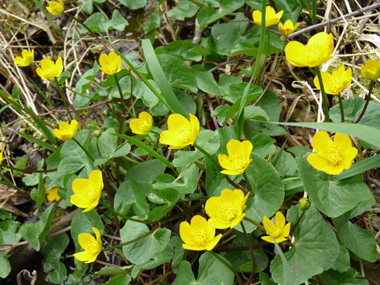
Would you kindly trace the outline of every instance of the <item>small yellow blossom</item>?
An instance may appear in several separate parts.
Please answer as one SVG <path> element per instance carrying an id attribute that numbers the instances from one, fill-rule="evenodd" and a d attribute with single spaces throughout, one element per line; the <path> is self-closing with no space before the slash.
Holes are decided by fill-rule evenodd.
<path id="1" fill-rule="evenodd" d="M 65 122 L 61 122 L 59 126 L 59 129 L 54 129 L 54 133 L 56 137 L 64 141 L 69 140 L 75 135 L 78 130 L 78 124 L 76 120 L 72 120 L 71 123 L 71 125 Z"/>
<path id="2" fill-rule="evenodd" d="M 331 74 L 327 72 L 321 72 L 322 79 L 325 91 L 328 94 L 337 95 L 345 89 L 351 84 L 352 78 L 352 72 L 351 68 L 349 68 L 345 71 L 344 65 L 340 65 Z M 316 88 L 321 89 L 318 77 L 316 76 L 314 80 L 314 85 L 315 83 Z"/>
<path id="3" fill-rule="evenodd" d="M 200 126 L 198 118 L 190 113 L 190 121 L 186 119 L 186 118 L 179 114 L 171 114 L 168 119 L 168 130 L 161 133 L 160 138 L 160 144 L 170 145 L 169 149 L 180 149 L 189 145 L 193 145 L 195 142 L 199 132 Z"/>
<path id="4" fill-rule="evenodd" d="M 0 153 L 0 164 L 2 164 L 3 158 L 3 154 L 5 149 L 4 145 L 2 145 Z"/>
<path id="5" fill-rule="evenodd" d="M 301 43 L 297 41 L 292 41 L 287 44 L 285 49 L 285 53 L 288 61 L 293 65 L 299 67 L 315 67 L 320 65 L 332 58 L 331 54 L 334 48 L 334 42 L 332 33 L 328 34 L 324 32 L 321 32 L 311 37 L 306 47 Z"/>
<path id="6" fill-rule="evenodd" d="M 49 81 L 59 77 L 63 71 L 63 66 L 62 59 L 60 56 L 54 64 L 54 61 L 53 61 L 49 59 L 42 59 L 41 62 L 41 68 L 37 68 L 36 73 L 44 80 Z"/>
<path id="7" fill-rule="evenodd" d="M 138 119 L 132 119 L 129 124 L 132 132 L 135 134 L 141 135 L 145 135 L 149 133 L 151 130 L 153 122 L 153 118 L 152 117 L 149 113 L 145 112 L 141 112 L 138 117 Z"/>
<path id="8" fill-rule="evenodd" d="M 47 195 L 47 199 L 51 202 L 55 201 L 59 201 L 61 197 L 58 194 L 59 187 L 54 188 L 50 190 L 47 190 L 46 187 L 46 183 L 45 186 L 45 192 Z"/>
<path id="9" fill-rule="evenodd" d="M 33 48 L 31 52 L 27 51 L 29 50 L 24 49 L 23 51 L 22 49 L 22 57 L 18 56 L 14 59 L 14 63 L 15 62 L 17 66 L 21 67 L 25 67 L 30 65 L 34 60 L 34 50 Z"/>
<path id="10" fill-rule="evenodd" d="M 294 26 L 293 23 L 289 18 L 285 23 L 286 24 L 281 24 L 283 23 L 279 22 L 278 27 L 279 30 L 282 34 L 283 35 L 287 37 L 288 36 L 291 34 L 298 28 L 299 24 L 300 23 L 296 23 Z"/>
<path id="11" fill-rule="evenodd" d="M 116 54 L 117 53 L 111 52 L 107 55 L 108 54 L 102 54 L 100 57 L 99 62 L 101 67 L 100 68 L 103 72 L 109 75 L 113 75 L 121 71 L 121 57 Z"/>
<path id="12" fill-rule="evenodd" d="M 337 175 L 341 173 L 344 169 L 348 169 L 351 167 L 353 159 L 357 156 L 358 150 L 354 147 L 352 147 L 352 143 L 350 138 L 348 135 L 337 133 L 336 134 L 333 142 L 328 133 L 324 131 L 320 131 L 313 137 L 312 145 L 316 153 L 311 153 L 307 158 L 308 162 L 316 169 L 324 172 L 330 175 Z"/>
<path id="13" fill-rule="evenodd" d="M 184 243 L 183 248 L 188 250 L 199 251 L 205 250 L 210 251 L 215 247 L 223 235 L 221 234 L 215 237 L 216 232 L 214 223 L 207 220 L 201 216 L 197 215 L 192 218 L 190 225 L 188 222 L 182 222 L 180 225 L 180 236 Z"/>
<path id="14" fill-rule="evenodd" d="M 48 4 L 50 5 L 45 8 L 52 14 L 52 15 L 57 16 L 63 13 L 64 11 L 64 1 L 62 0 L 62 1 L 60 0 L 59 4 L 57 1 L 53 1 Z"/>
<path id="15" fill-rule="evenodd" d="M 238 175 L 243 173 L 248 167 L 252 160 L 250 157 L 253 147 L 252 143 L 247 140 L 241 142 L 232 138 L 227 144 L 228 156 L 224 154 L 219 154 L 218 158 L 220 166 L 225 169 L 221 173 L 229 175 Z"/>
<path id="16" fill-rule="evenodd" d="M 361 66 L 361 72 L 363 76 L 367 79 L 374 81 L 375 81 L 380 78 L 380 62 L 373 60 L 368 60 L 366 63 Z"/>
<path id="17" fill-rule="evenodd" d="M 236 189 L 233 191 L 229 189 L 224 189 L 222 192 L 220 197 L 212 197 L 208 199 L 205 206 L 205 210 L 208 216 L 210 217 L 209 222 L 214 222 L 217 229 L 233 228 L 239 224 L 244 217 L 243 211 L 246 207 L 245 203 L 248 199 L 249 193 L 244 197 L 243 191 Z"/>
<path id="18" fill-rule="evenodd" d="M 104 186 L 103 182 L 102 173 L 100 170 L 95 170 L 90 173 L 89 179 L 85 179 L 79 178 L 75 179 L 72 184 L 72 189 L 75 194 L 70 197 L 70 202 L 80 208 L 85 208 L 83 212 L 87 212 L 95 208 L 98 204 Z"/>
<path id="19" fill-rule="evenodd" d="M 285 225 L 286 221 L 284 215 L 279 211 L 278 211 L 275 216 L 275 220 L 276 224 L 275 224 L 269 219 L 265 216 L 263 218 L 263 224 L 266 230 L 266 234 L 269 236 L 266 236 L 260 237 L 264 240 L 271 243 L 274 243 L 273 239 L 274 238 L 277 243 L 283 242 L 283 241 L 287 240 L 287 238 L 290 232 L 291 223 L 289 223 Z M 272 234 L 273 238 L 271 237 Z"/>
<path id="20" fill-rule="evenodd" d="M 280 20 L 284 12 L 283 10 L 282 10 L 276 14 L 276 13 L 273 7 L 270 6 L 266 6 L 266 9 L 265 22 L 266 27 L 274 25 L 278 23 L 279 23 Z M 255 10 L 252 15 L 253 19 L 254 22 L 260 25 L 261 25 L 262 16 L 262 12 L 258 10 Z"/>
<path id="21" fill-rule="evenodd" d="M 87 233 L 82 233 L 78 235 L 78 241 L 80 245 L 84 250 L 85 251 L 74 254 L 75 258 L 80 261 L 87 263 L 91 263 L 94 262 L 101 251 L 102 247 L 102 243 L 99 230 L 97 228 L 93 227 L 92 228 L 93 232 L 95 233 L 96 239 L 91 235 Z"/>

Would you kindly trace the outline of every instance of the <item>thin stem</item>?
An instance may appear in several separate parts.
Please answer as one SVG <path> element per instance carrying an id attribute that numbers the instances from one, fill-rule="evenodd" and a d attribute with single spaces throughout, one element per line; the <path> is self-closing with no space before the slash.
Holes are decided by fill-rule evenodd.
<path id="1" fill-rule="evenodd" d="M 243 219 L 253 224 L 265 232 L 266 232 L 266 230 L 262 225 L 251 219 L 245 216 Z"/>
<path id="2" fill-rule="evenodd" d="M 359 117 L 355 122 L 355 123 L 359 123 L 362 118 L 364 115 L 369 103 L 371 96 L 372 91 L 375 83 L 375 81 L 371 81 L 369 88 L 368 94 L 367 94 L 366 98 L 366 102 L 364 107 Z"/>
<path id="3" fill-rule="evenodd" d="M 103 180 L 109 203 L 112 209 L 114 210 L 114 207 L 112 199 L 110 193 L 107 181 L 106 179 L 107 179 L 106 175 L 103 171 L 102 176 L 103 176 Z M 120 231 L 120 227 L 119 222 L 115 213 L 113 213 L 113 216 L 115 224 L 118 230 L 119 231 Z"/>
<path id="4" fill-rule="evenodd" d="M 253 279 L 255 272 L 255 258 L 254 251 L 252 245 L 250 241 L 244 225 L 243 221 L 241 221 L 241 224 L 244 234 L 245 237 L 249 247 L 252 259 L 252 268 L 253 266 L 250 277 L 246 284 L 246 285 L 250 285 Z"/>
<path id="5" fill-rule="evenodd" d="M 165 218 L 159 221 L 162 225 L 174 220 L 178 219 L 187 215 L 193 212 L 204 204 L 207 200 L 208 199 L 202 199 L 204 200 L 200 200 L 198 203 L 184 211 L 175 215 L 171 216 L 167 218 Z"/>
<path id="6" fill-rule="evenodd" d="M 243 284 L 241 279 L 238 273 L 234 270 L 232 266 L 228 263 L 220 256 L 214 252 L 210 251 L 211 254 L 221 262 L 229 269 L 232 271 L 238 280 L 238 283 L 241 285 Z"/>
<path id="7" fill-rule="evenodd" d="M 72 140 L 76 142 L 79 147 L 83 150 L 90 159 L 93 163 L 94 161 L 94 160 L 91 155 L 90 155 L 86 149 L 84 149 L 84 147 L 73 137 L 72 136 Z"/>
<path id="8" fill-rule="evenodd" d="M 314 69 L 318 77 L 319 82 L 320 84 L 320 88 L 322 95 L 323 106 L 325 115 L 325 122 L 330 122 L 329 112 L 327 95 L 326 95 L 322 78 L 319 66 L 318 66 L 314 68 Z"/>
<path id="9" fill-rule="evenodd" d="M 44 173 L 53 172 L 57 171 L 57 168 L 49 170 L 38 170 L 24 169 L 16 168 L 8 165 L 0 164 L 0 167 L 3 167 L 8 168 L 12 170 L 19 171 L 25 173 Z"/>
<path id="10" fill-rule="evenodd" d="M 123 215 L 109 207 L 108 205 L 103 202 L 104 201 L 99 200 L 99 204 L 100 204 L 106 208 L 108 210 L 117 215 L 126 220 L 132 220 L 130 221 L 146 224 L 157 224 L 157 222 L 153 222 L 140 220 L 125 216 L 126 215 Z"/>
<path id="11" fill-rule="evenodd" d="M 66 99 L 65 99 L 59 84 L 58 81 L 58 80 L 55 76 L 55 82 L 57 86 L 58 90 L 64 104 L 70 118 L 70 120 L 73 120 L 73 118 L 71 114 L 70 110 L 67 104 Z"/>
<path id="12" fill-rule="evenodd" d="M 251 185 L 247 175 L 245 171 L 244 170 L 243 174 L 245 181 L 247 185 L 248 190 L 251 194 L 255 194 L 253 192 L 253 189 Z"/>
<path id="13" fill-rule="evenodd" d="M 297 221 L 296 224 L 295 224 L 291 227 L 290 232 L 291 233 L 293 232 L 300 222 L 306 211 L 303 211 Z"/>
<path id="14" fill-rule="evenodd" d="M 339 103 L 341 114 L 341 122 L 343 123 L 345 120 L 344 110 L 342 98 L 341 94 L 338 94 Z"/>
<path id="15" fill-rule="evenodd" d="M 218 161 L 216 161 L 212 155 L 211 155 L 206 151 L 198 145 L 195 143 L 194 142 L 194 147 L 200 151 L 204 154 L 221 170 L 223 170 L 223 169 L 220 165 Z M 241 189 L 243 190 L 241 186 L 233 181 L 232 180 L 228 175 L 223 174 L 227 181 L 237 189 Z"/>
<path id="16" fill-rule="evenodd" d="M 157 223 L 154 228 L 147 233 L 138 238 L 135 239 L 121 244 L 106 248 L 102 249 L 101 252 L 102 252 L 117 248 L 133 243 L 138 241 L 148 236 L 153 233 L 158 229 L 159 225 L 158 223 Z"/>

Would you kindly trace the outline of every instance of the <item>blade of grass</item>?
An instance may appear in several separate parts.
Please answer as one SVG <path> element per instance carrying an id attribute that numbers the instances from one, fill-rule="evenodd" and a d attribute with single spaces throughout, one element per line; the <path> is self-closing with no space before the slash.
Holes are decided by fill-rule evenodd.
<path id="1" fill-rule="evenodd" d="M 152 45 L 149 39 L 144 39 L 146 40 L 142 40 L 142 46 L 146 60 L 150 71 L 161 92 L 162 95 L 170 107 L 171 111 L 182 115 L 187 118 L 189 118 L 179 101 L 175 94 L 166 77 L 159 62 Z"/>
<path id="2" fill-rule="evenodd" d="M 38 0 L 34 0 L 34 2 L 39 8 L 41 10 L 45 17 L 54 29 L 55 27 L 56 29 L 55 25 L 51 19 L 49 15 L 46 11 L 42 6 Z M 62 1 L 64 0 L 60 0 Z"/>
<path id="3" fill-rule="evenodd" d="M 21 132 L 17 132 L 17 134 L 32 142 L 37 144 L 53 152 L 54 152 L 58 149 L 57 148 L 50 144 L 38 139 Z"/>

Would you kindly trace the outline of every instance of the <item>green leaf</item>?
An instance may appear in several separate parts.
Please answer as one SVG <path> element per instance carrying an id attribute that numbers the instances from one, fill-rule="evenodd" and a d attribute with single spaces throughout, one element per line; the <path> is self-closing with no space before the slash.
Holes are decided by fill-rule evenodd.
<path id="1" fill-rule="evenodd" d="M 161 66 L 165 76 L 167 79 L 170 86 L 175 87 L 189 91 L 193 93 L 197 93 L 198 89 L 197 88 L 197 82 L 195 77 L 191 71 L 188 67 L 183 61 L 176 57 L 171 55 L 166 54 L 162 54 L 157 56 L 159 62 Z"/>
<path id="2" fill-rule="evenodd" d="M 110 20 L 105 17 L 103 13 L 99 12 L 92 14 L 84 23 L 91 31 L 96 32 L 103 31 L 107 31 L 113 29 L 115 29 L 119 31 L 123 31 L 128 24 L 128 22 L 120 13 L 117 9 L 115 9 L 112 16 L 112 19 Z M 84 34 L 88 33 L 88 30 L 86 28 L 82 27 L 81 29 L 81 33 Z M 121 0 L 120 2 L 123 4 Z"/>
<path id="3" fill-rule="evenodd" d="M 331 267 L 338 256 L 339 252 L 339 246 L 335 234 L 330 225 L 326 223 L 321 215 L 313 205 L 305 213 L 296 229 L 294 231 L 295 242 L 288 252 L 284 254 L 289 264 L 290 271 L 290 275 L 294 283 L 292 284 L 300 284 L 306 281 L 311 277 L 321 273 Z M 278 283 L 283 284 L 284 280 L 283 265 L 280 256 L 276 256 L 271 263 L 271 271 L 273 280 Z M 286 218 L 293 226 L 297 221 L 302 212 L 296 204 L 289 209 Z M 317 251 L 315 248 L 317 244 Z"/>
<path id="4" fill-rule="evenodd" d="M 308 147 L 298 146 L 293 146 L 295 147 L 288 148 L 287 151 L 294 154 L 297 159 L 303 156 L 307 153 L 311 151 L 310 150 Z"/>
<path id="5" fill-rule="evenodd" d="M 338 239 L 339 247 L 340 249 L 339 254 L 332 267 L 330 268 L 336 271 L 343 272 L 347 271 L 351 266 L 350 263 L 350 257 L 349 253 L 347 249 L 340 239 Z"/>
<path id="6" fill-rule="evenodd" d="M 171 264 L 172 269 L 175 274 L 178 274 L 178 269 L 179 265 L 182 260 L 184 256 L 185 250 L 182 246 L 183 242 L 180 237 L 174 236 L 170 239 L 170 241 L 169 242 L 173 248 L 174 252 Z"/>
<path id="7" fill-rule="evenodd" d="M 173 90 L 177 97 L 184 110 L 187 114 L 191 114 L 189 113 L 195 114 L 196 112 L 196 103 L 195 103 L 193 98 L 188 94 L 182 91 L 177 89 L 173 89 Z"/>
<path id="8" fill-rule="evenodd" d="M 142 45 L 146 60 L 150 71 L 161 92 L 161 94 L 154 92 L 164 104 L 174 113 L 178 113 L 188 118 L 188 114 L 186 114 L 183 108 L 179 102 L 172 89 L 162 67 L 159 62 L 152 46 L 149 40 L 143 40 Z M 170 75 L 171 71 L 167 70 Z M 182 65 L 184 63 L 181 61 Z M 186 66 L 187 70 L 189 68 Z"/>
<path id="9" fill-rule="evenodd" d="M 149 221 L 155 221 L 160 219 L 164 217 L 176 204 L 180 196 L 179 192 L 176 190 L 172 189 L 168 189 L 158 190 L 152 189 L 152 192 L 149 194 L 148 199 L 152 202 L 158 204 L 166 204 L 163 206 L 157 207 L 153 209 L 149 215 Z"/>
<path id="10" fill-rule="evenodd" d="M 105 267 L 101 268 L 98 272 L 95 272 L 95 275 L 104 276 L 110 276 L 125 275 L 130 273 L 126 270 L 132 266 L 126 266 L 124 267 Z"/>
<path id="11" fill-rule="evenodd" d="M 375 237 L 372 231 L 363 229 L 354 224 L 350 222 L 351 212 L 349 211 L 340 216 L 336 218 L 333 218 L 333 222 L 339 237 L 346 247 L 360 258 L 374 263 L 377 259 L 376 248 L 376 242 Z"/>
<path id="12" fill-rule="evenodd" d="M 333 270 L 329 270 L 319 275 L 319 276 L 326 284 L 333 285 L 365 285 L 369 284 L 366 278 L 359 274 L 354 268 L 350 268 L 348 271 L 341 273 L 338 272 Z"/>
<path id="13" fill-rule="evenodd" d="M 82 250 L 81 246 L 79 244 L 78 239 L 78 235 L 82 233 L 88 233 L 92 235 L 94 235 L 94 233 L 92 229 L 92 227 L 94 227 L 98 229 L 100 233 L 100 235 L 102 235 L 104 231 L 104 226 L 102 221 L 99 215 L 96 211 L 95 209 L 91 210 L 91 211 L 84 213 L 80 211 L 76 213 L 72 221 L 71 228 L 71 235 L 74 241 L 77 252 Z"/>
<path id="14" fill-rule="evenodd" d="M 202 130 L 198 135 L 196 141 L 197 144 L 211 155 L 215 154 L 218 149 L 220 145 L 219 137 L 219 133 L 216 131 L 206 130 Z M 197 149 L 194 151 L 184 151 L 180 150 L 175 153 L 173 162 L 172 162 L 175 167 L 182 167 L 194 162 L 198 160 L 205 155 Z"/>
<path id="15" fill-rule="evenodd" d="M 140 240 L 127 245 L 123 246 L 123 251 L 126 258 L 132 263 L 137 264 L 141 264 L 150 260 L 155 254 L 160 252 L 164 250 L 168 243 L 170 238 L 171 232 L 170 230 L 163 228 L 157 230 L 154 234 L 149 235 Z M 144 224 L 135 222 L 128 220 L 124 226 L 120 231 L 120 235 L 123 243 L 128 242 L 141 237 L 149 232 L 149 228 Z"/>
<path id="16" fill-rule="evenodd" d="M 268 277 L 268 275 L 263 272 L 260 272 L 260 280 L 262 285 L 277 285 L 273 280 Z"/>
<path id="17" fill-rule="evenodd" d="M 196 65 L 191 68 L 191 70 L 195 77 L 197 82 L 197 87 L 203 91 L 203 92 L 219 96 L 221 95 L 221 93 L 218 85 L 214 78 L 214 76 L 211 72 L 202 70 L 200 65 Z"/>
<path id="18" fill-rule="evenodd" d="M 150 15 L 146 20 L 144 26 L 144 30 L 145 34 L 147 34 L 154 31 L 158 28 L 160 27 L 161 21 L 161 15 L 159 14 L 154 14 Z"/>
<path id="19" fill-rule="evenodd" d="M 274 140 L 269 136 L 264 134 L 260 134 L 255 136 L 250 140 L 253 146 L 253 153 L 257 154 L 263 158 L 265 158 L 269 155 L 274 154 L 275 152 Z"/>
<path id="20" fill-rule="evenodd" d="M 115 285 L 126 284 L 130 284 L 130 283 L 132 279 L 129 275 L 120 275 L 122 276 L 117 276 L 113 278 L 109 281 L 107 283 L 103 283 L 103 285 Z"/>
<path id="21" fill-rule="evenodd" d="M 60 284 L 67 279 L 67 271 L 65 266 L 60 260 L 61 256 L 69 243 L 69 239 L 65 233 L 49 238 L 46 242 L 41 251 L 41 252 L 45 257 L 44 271 L 48 274 L 50 282 L 56 284 Z"/>
<path id="22" fill-rule="evenodd" d="M 192 18 L 197 13 L 199 9 L 199 5 L 194 4 L 188 0 L 180 0 L 177 6 L 167 12 L 168 17 L 175 17 L 177 20 L 184 21 L 185 18 Z"/>
<path id="23" fill-rule="evenodd" d="M 275 167 L 278 172 L 282 178 L 286 176 L 293 176 L 296 174 L 297 168 L 297 163 L 295 159 L 291 154 L 284 151 L 283 151 L 277 162 L 276 164 L 275 162 Z"/>
<path id="24" fill-rule="evenodd" d="M 11 96 L 17 101 L 20 100 L 20 94 L 17 86 L 16 83 L 13 87 Z"/>
<path id="25" fill-rule="evenodd" d="M 26 166 L 28 161 L 28 156 L 24 155 L 26 156 L 22 156 L 18 158 L 16 162 L 14 167 L 17 168 L 21 169 L 25 169 Z M 17 176 L 19 174 L 23 172 L 15 170 L 13 172 L 13 176 Z"/>
<path id="26" fill-rule="evenodd" d="M 227 0 L 216 0 L 219 4 L 218 10 L 211 7 L 205 7 L 201 9 L 198 13 L 197 18 L 202 30 L 209 24 L 216 21 L 221 18 L 236 10 L 244 5 L 244 0 L 237 0 L 233 1 Z"/>
<path id="27" fill-rule="evenodd" d="M 119 0 L 119 2 L 130 9 L 134 10 L 142 8 L 146 6 L 147 4 L 147 0 L 138 0 L 140 1 L 132 0 Z"/>
<path id="28" fill-rule="evenodd" d="M 70 71 L 65 71 L 61 73 L 61 74 L 57 79 L 59 85 L 63 85 L 66 80 L 71 77 L 71 75 Z M 54 81 L 50 83 L 52 84 L 50 85 L 56 85 L 56 82 Z"/>
<path id="29" fill-rule="evenodd" d="M 178 270 L 177 277 L 173 283 L 173 285 L 181 285 L 185 284 L 190 285 L 204 285 L 217 284 L 232 285 L 234 280 L 234 275 L 229 268 L 218 259 L 208 252 L 206 252 L 199 258 L 199 268 L 197 281 L 196 281 L 192 271 L 190 263 L 184 260 L 180 264 Z M 228 261 L 224 257 L 220 256 L 220 258 L 225 260 L 228 264 Z"/>
<path id="30" fill-rule="evenodd" d="M 45 191 L 46 191 L 44 179 L 43 177 L 43 173 L 39 173 L 39 180 L 37 196 L 35 201 L 37 202 L 37 208 L 36 213 L 38 212 L 45 199 Z"/>
<path id="31" fill-rule="evenodd" d="M 122 214 L 126 214 L 132 206 L 134 211 L 138 217 L 145 220 L 148 216 L 150 212 L 150 209 L 143 192 L 140 187 L 139 183 L 133 180 L 128 180 L 120 185 L 116 193 L 114 200 L 114 206 L 116 211 Z"/>
<path id="32" fill-rule="evenodd" d="M 85 72 L 83 75 L 76 84 L 76 89 L 77 95 L 74 101 L 74 108 L 80 108 L 86 106 L 91 100 L 90 98 L 83 96 L 79 95 L 82 94 L 92 97 L 93 92 L 89 88 L 91 84 L 94 80 L 99 71 L 100 67 L 97 61 L 94 61 L 94 67 Z M 87 94 L 86 91 L 90 91 Z"/>
<path id="33" fill-rule="evenodd" d="M 0 277 L 2 278 L 6 278 L 9 274 L 11 271 L 11 266 L 7 258 L 7 253 L 5 251 L 1 251 L 0 254 Z"/>
<path id="34" fill-rule="evenodd" d="M 337 217 L 352 209 L 361 202 L 371 199 L 372 195 L 367 185 L 363 181 L 363 176 L 359 174 L 352 177 L 336 181 L 331 181 L 326 173 L 317 170 L 312 167 L 306 159 L 306 155 L 298 160 L 298 164 L 300 177 L 303 182 L 305 190 L 309 194 L 310 202 L 323 213 L 330 217 Z"/>
<path id="35" fill-rule="evenodd" d="M 298 0 L 290 0 L 284 1 L 278 0 L 274 0 L 277 10 L 279 11 L 283 10 L 284 12 L 282 19 L 283 24 L 284 23 L 289 19 L 295 24 L 297 22 L 299 15 L 301 11 L 301 7 L 297 1 Z"/>
<path id="36" fill-rule="evenodd" d="M 33 248 L 37 251 L 39 251 L 41 247 L 43 241 L 49 232 L 49 228 L 51 223 L 51 221 L 54 215 L 54 210 L 55 204 L 51 204 L 40 216 L 40 222 L 34 223 L 24 224 L 20 229 L 19 233 L 22 234 L 23 238 L 27 240 Z"/>
<path id="37" fill-rule="evenodd" d="M 253 189 L 254 193 L 254 197 L 249 198 L 246 204 L 247 205 L 246 216 L 251 219 L 255 220 L 256 222 L 261 223 L 263 216 L 272 217 L 282 204 L 284 199 L 284 186 L 279 175 L 273 167 L 265 160 L 261 157 L 253 153 L 251 155 L 253 160 L 246 170 L 246 173 Z M 256 229 L 256 226 L 250 223 L 245 223 L 245 225 L 247 232 L 251 232 Z M 242 233 L 241 224 L 234 228 Z"/>

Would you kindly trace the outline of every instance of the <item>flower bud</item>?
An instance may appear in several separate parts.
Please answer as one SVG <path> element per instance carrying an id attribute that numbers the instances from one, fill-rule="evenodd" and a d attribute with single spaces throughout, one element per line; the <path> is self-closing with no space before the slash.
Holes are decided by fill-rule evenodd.
<path id="1" fill-rule="evenodd" d="M 96 130 L 94 133 L 94 137 L 99 138 L 101 135 L 101 131 L 100 130 Z"/>
<path id="2" fill-rule="evenodd" d="M 110 115 L 110 111 L 107 109 L 103 111 L 103 115 L 105 116 L 109 116 Z"/>
<path id="3" fill-rule="evenodd" d="M 299 199 L 299 206 L 302 211 L 306 211 L 310 208 L 310 204 L 309 199 L 304 197 L 304 198 Z"/>

